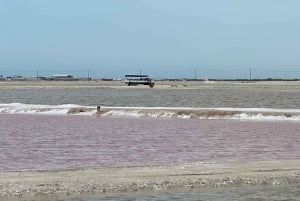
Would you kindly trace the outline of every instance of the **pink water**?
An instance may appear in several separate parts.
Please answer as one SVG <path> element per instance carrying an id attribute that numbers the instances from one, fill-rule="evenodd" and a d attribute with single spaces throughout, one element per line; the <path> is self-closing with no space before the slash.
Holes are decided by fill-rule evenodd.
<path id="1" fill-rule="evenodd" d="M 149 118 L 120 118 L 84 116 L 17 115 L 1 114 L 0 119 L 0 170 L 43 169 L 69 167 L 124 165 L 144 165 L 165 164 L 186 162 L 190 163 L 195 162 L 213 163 L 233 161 L 276 160 L 287 159 L 300 159 L 300 123 L 293 122 L 249 121 L 205 120 L 165 119 Z"/>

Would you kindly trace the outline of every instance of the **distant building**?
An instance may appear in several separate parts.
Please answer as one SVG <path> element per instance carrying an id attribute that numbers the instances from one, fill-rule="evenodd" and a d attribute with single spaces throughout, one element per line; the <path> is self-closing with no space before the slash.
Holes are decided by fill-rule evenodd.
<path id="1" fill-rule="evenodd" d="M 6 78 L 3 77 L 3 75 L 0 75 L 0 81 L 6 81 Z"/>
<path id="2" fill-rule="evenodd" d="M 74 81 L 79 79 L 75 79 L 72 75 L 68 74 L 62 74 L 60 75 L 52 75 L 50 78 L 50 80 L 61 81 Z"/>
<path id="3" fill-rule="evenodd" d="M 63 74 L 59 75 L 52 75 L 51 78 L 62 79 L 73 79 L 74 77 L 72 75 L 68 74 Z"/>
<path id="4" fill-rule="evenodd" d="M 14 76 L 10 77 L 7 77 L 7 80 L 14 81 L 23 81 L 26 79 L 21 76 L 17 75 Z"/>

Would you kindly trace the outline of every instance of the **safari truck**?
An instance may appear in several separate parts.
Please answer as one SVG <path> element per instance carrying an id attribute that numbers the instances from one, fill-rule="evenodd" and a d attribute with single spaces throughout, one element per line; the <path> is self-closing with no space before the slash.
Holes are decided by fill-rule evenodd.
<path id="1" fill-rule="evenodd" d="M 125 84 L 129 85 L 127 86 L 143 85 L 147 85 L 151 88 L 155 87 L 154 86 L 154 82 L 153 79 L 149 78 L 148 75 L 125 75 Z"/>

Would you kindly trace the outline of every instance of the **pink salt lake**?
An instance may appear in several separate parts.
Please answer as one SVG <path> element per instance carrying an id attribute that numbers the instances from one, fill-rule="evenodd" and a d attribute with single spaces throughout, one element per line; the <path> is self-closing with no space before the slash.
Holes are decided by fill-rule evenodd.
<path id="1" fill-rule="evenodd" d="M 4 114 L 0 114 L 0 170 L 11 170 L 44 169 L 71 167 L 102 166 L 154 165 L 160 165 L 174 163 L 216 163 L 238 161 L 283 160 L 290 159 L 300 159 L 300 123 L 284 121 L 250 121 L 216 120 L 169 119 L 147 118 L 121 118 L 86 116 L 71 116 Z"/>

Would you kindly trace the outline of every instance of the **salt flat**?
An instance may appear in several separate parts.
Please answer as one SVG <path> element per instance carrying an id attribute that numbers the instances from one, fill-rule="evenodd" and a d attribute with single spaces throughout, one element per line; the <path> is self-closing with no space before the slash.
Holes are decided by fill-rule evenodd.
<path id="1" fill-rule="evenodd" d="M 222 164 L 183 164 L 159 166 L 121 167 L 97 167 L 83 168 L 65 169 L 24 171 L 0 172 L 0 200 L 22 196 L 27 197 L 49 195 L 61 195 L 89 193 L 99 193 L 108 192 L 113 193 L 124 192 L 149 191 L 161 191 L 169 189 L 190 189 L 233 186 L 247 186 L 295 184 L 300 183 L 300 160 L 290 160 L 286 161 L 272 161 Z"/>

